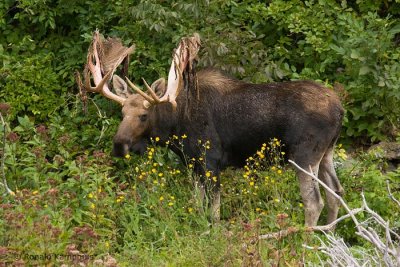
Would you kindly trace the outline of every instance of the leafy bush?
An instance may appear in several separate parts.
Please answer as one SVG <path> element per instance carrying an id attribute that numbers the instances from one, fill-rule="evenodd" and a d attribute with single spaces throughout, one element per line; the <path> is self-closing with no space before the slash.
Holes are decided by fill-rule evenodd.
<path id="1" fill-rule="evenodd" d="M 3 76 L 2 83 L 0 86 L 0 98 L 9 103 L 12 107 L 11 112 L 14 119 L 16 115 L 29 114 L 43 120 L 53 113 L 63 104 L 66 88 L 63 88 L 58 75 L 51 67 L 51 62 L 55 59 L 52 54 L 41 54 L 10 62 L 7 68 L 3 68 L 0 75 Z"/>

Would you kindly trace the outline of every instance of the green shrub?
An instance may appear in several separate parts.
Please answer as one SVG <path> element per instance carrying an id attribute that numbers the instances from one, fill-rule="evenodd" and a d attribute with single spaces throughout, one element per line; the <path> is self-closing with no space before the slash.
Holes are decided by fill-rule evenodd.
<path id="1" fill-rule="evenodd" d="M 61 80 L 56 72 L 52 69 L 52 62 L 55 56 L 50 52 L 49 54 L 40 54 L 30 57 L 20 58 L 17 62 L 13 57 L 6 67 L 2 68 L 0 75 L 2 81 L 0 85 L 0 99 L 8 103 L 12 106 L 11 111 L 11 117 L 15 118 L 24 114 L 37 117 L 41 121 L 56 111 L 63 105 L 66 89 L 61 83 Z"/>

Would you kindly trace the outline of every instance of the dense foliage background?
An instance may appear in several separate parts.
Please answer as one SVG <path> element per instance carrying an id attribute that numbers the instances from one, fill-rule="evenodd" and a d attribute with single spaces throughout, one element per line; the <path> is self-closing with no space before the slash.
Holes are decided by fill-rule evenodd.
<path id="1" fill-rule="evenodd" d="M 98 29 L 106 36 L 118 36 L 128 45 L 135 43 L 136 49 L 131 58 L 129 77 L 139 83 L 142 76 L 151 81 L 167 74 L 172 52 L 180 38 L 198 31 L 202 40 L 199 65 L 220 68 L 241 79 L 253 82 L 265 82 L 298 79 L 317 80 L 331 87 L 341 95 L 346 112 L 342 141 L 355 144 L 369 144 L 384 139 L 400 141 L 400 0 L 309 0 L 273 0 L 267 1 L 245 0 L 130 1 L 126 0 L 1 0 L 0 5 L 0 103 L 9 103 L 0 107 L 6 126 L 0 126 L 2 171 L 15 195 L 0 195 L 0 258 L 21 255 L 29 262 L 29 255 L 43 255 L 48 252 L 60 255 L 93 255 L 91 259 L 61 258 L 59 264 L 95 264 L 106 266 L 125 265 L 159 265 L 168 261 L 173 265 L 255 265 L 260 263 L 293 265 L 317 259 L 316 254 L 300 246 L 305 242 L 318 243 L 317 239 L 304 230 L 288 238 L 261 243 L 253 240 L 260 234 L 303 224 L 302 206 L 293 172 L 275 163 L 261 170 L 254 166 L 250 170 L 228 171 L 224 174 L 223 223 L 209 228 L 209 221 L 193 192 L 194 182 L 190 170 L 178 163 L 177 158 L 166 149 L 154 148 L 143 158 L 117 160 L 110 157 L 111 140 L 119 121 L 120 107 L 97 96 L 91 96 L 88 113 L 83 113 L 74 79 L 74 71 L 83 69 L 93 30 Z M 369 154 L 341 163 L 345 156 L 342 148 L 336 161 L 351 206 L 360 206 L 359 192 L 364 189 L 372 207 L 400 228 L 398 220 L 399 212 L 386 196 L 385 179 L 392 181 L 399 192 L 399 170 L 383 174 L 385 163 Z M 337 232 L 355 246 L 360 244 L 351 223 L 345 223 Z"/>

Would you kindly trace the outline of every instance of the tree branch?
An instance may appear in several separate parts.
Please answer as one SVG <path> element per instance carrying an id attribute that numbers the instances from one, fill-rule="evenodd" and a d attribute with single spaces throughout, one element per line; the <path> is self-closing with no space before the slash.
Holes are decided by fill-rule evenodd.
<path id="1" fill-rule="evenodd" d="M 390 186 L 389 184 L 389 180 L 386 180 L 387 188 L 387 192 L 388 190 L 389 195 L 388 195 L 391 200 L 394 201 L 400 208 L 400 201 L 395 198 L 391 192 Z"/>
<path id="2" fill-rule="evenodd" d="M 1 185 L 4 187 L 7 193 L 13 195 L 15 194 L 8 186 L 5 174 L 5 167 L 6 149 L 6 123 L 0 111 L 0 118 L 3 128 L 3 143 L 2 152 L 1 169 L 1 173 L 3 182 L 1 183 L 0 184 Z"/>

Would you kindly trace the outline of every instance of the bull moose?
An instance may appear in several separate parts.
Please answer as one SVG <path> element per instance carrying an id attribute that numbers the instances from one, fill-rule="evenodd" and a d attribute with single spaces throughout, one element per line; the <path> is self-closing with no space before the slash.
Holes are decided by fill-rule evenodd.
<path id="1" fill-rule="evenodd" d="M 114 73 L 119 64 L 133 51 L 134 47 L 124 47 L 118 39 L 103 39 L 96 31 L 88 53 L 88 59 L 84 74 L 84 84 L 78 79 L 79 86 L 88 91 L 100 93 L 106 97 L 121 104 L 123 117 L 113 141 L 113 155 L 121 157 L 130 152 L 144 152 L 149 138 L 160 138 L 160 144 L 174 136 L 188 136 L 184 140 L 183 153 L 190 158 L 199 158 L 202 152 L 198 144 L 198 140 L 207 140 L 212 144 L 205 157 L 206 167 L 199 163 L 195 164 L 194 170 L 200 177 L 204 177 L 205 171 L 212 171 L 218 180 L 211 190 L 212 213 L 215 218 L 219 218 L 220 198 L 220 186 L 219 177 L 220 171 L 229 166 L 243 166 L 245 159 L 254 154 L 263 143 L 277 137 L 285 146 L 287 157 L 306 169 L 310 169 L 334 191 L 340 194 L 344 191 L 334 170 L 333 159 L 334 147 L 339 135 L 344 112 L 338 97 L 333 91 L 315 82 L 309 81 L 296 81 L 260 84 L 249 83 L 232 78 L 214 69 L 195 70 L 194 61 L 200 45 L 199 37 L 183 38 L 173 54 L 173 58 L 167 82 L 162 77 L 150 86 L 143 80 L 148 92 L 144 92 L 126 78 L 127 83 Z M 308 227 L 316 225 L 324 205 L 318 184 L 309 176 L 297 170 L 301 194 L 305 209 L 305 223 Z M 339 202 L 327 191 L 328 222 L 334 221 L 338 216 Z M 114 92 L 111 91 L 108 84 L 112 77 Z M 91 75 L 94 82 L 97 87 L 91 87 Z M 137 92 L 133 93 L 128 89 L 128 85 Z"/>

